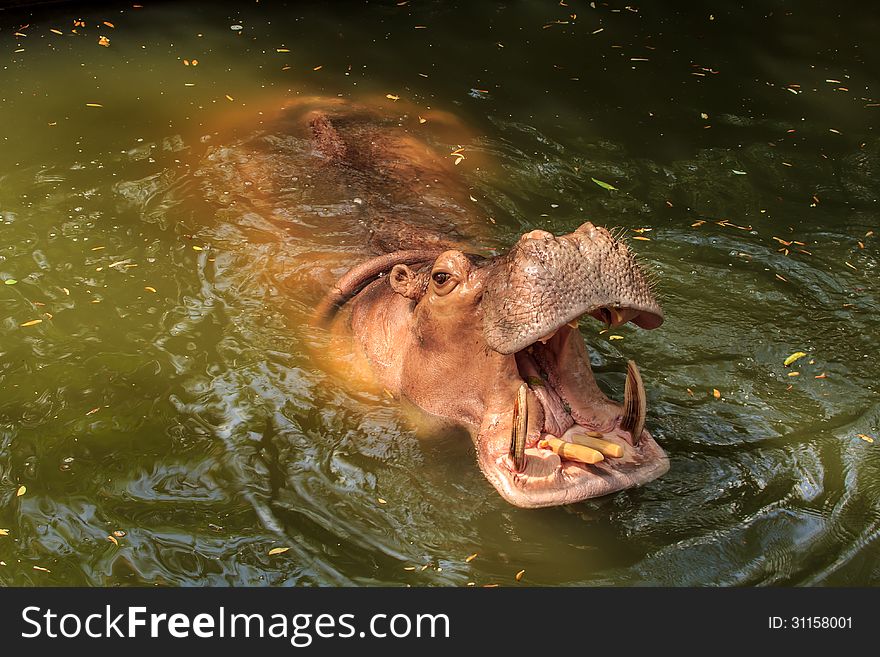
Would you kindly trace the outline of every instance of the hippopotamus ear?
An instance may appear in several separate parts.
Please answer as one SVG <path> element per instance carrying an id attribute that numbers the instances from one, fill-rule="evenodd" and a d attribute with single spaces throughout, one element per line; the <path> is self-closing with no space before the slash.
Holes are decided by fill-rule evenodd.
<path id="1" fill-rule="evenodd" d="M 405 264 L 397 264 L 392 269 L 389 276 L 390 285 L 395 292 L 403 296 L 416 301 L 420 300 L 427 290 L 428 278 L 426 274 L 422 272 L 414 271 Z"/>

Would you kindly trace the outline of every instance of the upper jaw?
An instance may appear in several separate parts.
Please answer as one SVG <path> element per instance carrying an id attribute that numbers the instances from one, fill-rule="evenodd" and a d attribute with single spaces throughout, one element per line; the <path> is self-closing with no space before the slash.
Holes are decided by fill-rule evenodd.
<path id="1" fill-rule="evenodd" d="M 584 315 L 589 315 L 611 327 L 616 327 L 631 321 L 638 326 L 645 329 L 653 329 L 659 327 L 664 320 L 662 310 L 657 306 L 646 306 L 624 305 L 615 302 L 603 304 L 581 304 L 572 306 L 569 312 L 543 313 L 529 322 L 528 329 L 511 327 L 507 322 L 498 322 L 493 324 L 491 320 L 484 323 L 484 331 L 487 343 L 493 350 L 506 355 L 520 351 L 541 340 L 545 340 L 567 324 L 573 324 Z"/>
<path id="2" fill-rule="evenodd" d="M 631 321 L 644 328 L 655 328 L 662 324 L 663 312 L 653 295 L 652 286 L 625 244 L 614 239 L 607 230 L 587 222 L 571 234 L 557 237 L 543 231 L 533 231 L 523 236 L 506 255 L 495 260 L 486 270 L 485 291 L 481 303 L 484 315 L 484 332 L 487 344 L 496 351 L 506 355 L 518 351 L 561 326 L 585 314 L 602 314 L 603 310 L 619 313 L 620 321 Z"/>

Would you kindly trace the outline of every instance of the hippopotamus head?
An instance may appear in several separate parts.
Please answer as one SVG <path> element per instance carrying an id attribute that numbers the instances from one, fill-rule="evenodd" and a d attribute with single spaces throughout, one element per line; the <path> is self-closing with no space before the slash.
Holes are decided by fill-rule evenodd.
<path id="1" fill-rule="evenodd" d="M 649 330 L 662 324 L 663 314 L 644 275 L 627 246 L 604 229 L 587 222 L 572 233 L 558 237 L 539 229 L 523 235 L 507 254 L 489 258 L 454 249 L 439 251 L 425 250 L 390 253 L 354 269 L 340 282 L 318 311 L 324 320 L 346 301 L 351 301 L 350 329 L 385 387 L 431 415 L 467 428 L 473 438 L 477 460 L 485 476 L 505 499 L 520 507 L 537 507 L 566 504 L 648 482 L 668 470 L 668 458 L 645 429 L 645 390 L 635 363 L 628 363 L 623 405 L 610 401 L 597 387 L 577 322 L 588 315 L 614 328 L 629 321 Z M 593 446 L 586 453 L 578 444 Z"/>

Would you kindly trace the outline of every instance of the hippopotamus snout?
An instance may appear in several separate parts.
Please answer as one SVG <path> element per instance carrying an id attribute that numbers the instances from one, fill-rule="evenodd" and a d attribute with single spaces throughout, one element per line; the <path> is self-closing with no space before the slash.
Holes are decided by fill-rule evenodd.
<path id="1" fill-rule="evenodd" d="M 507 255 L 494 264 L 487 277 L 484 301 L 486 341 L 492 348 L 502 353 L 514 353 L 559 326 L 586 314 L 593 314 L 613 325 L 631 321 L 644 328 L 655 328 L 663 322 L 663 313 L 652 292 L 650 283 L 636 263 L 635 257 L 624 243 L 613 238 L 610 232 L 587 221 L 571 234 L 557 237 L 545 231 L 535 230 L 523 235 Z"/>

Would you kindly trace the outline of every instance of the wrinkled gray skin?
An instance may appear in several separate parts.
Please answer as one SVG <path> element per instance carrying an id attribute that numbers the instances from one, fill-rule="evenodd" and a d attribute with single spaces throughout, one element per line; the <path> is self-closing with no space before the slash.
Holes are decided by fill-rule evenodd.
<path id="1" fill-rule="evenodd" d="M 480 468 L 503 497 L 519 507 L 541 507 L 571 503 L 648 482 L 668 470 L 668 458 L 646 430 L 634 437 L 621 427 L 622 407 L 605 397 L 595 383 L 582 337 L 570 323 L 587 314 L 616 327 L 629 320 L 646 329 L 661 325 L 663 314 L 627 245 L 614 239 L 608 231 L 587 222 L 571 234 L 557 237 L 539 229 L 523 236 L 506 255 L 488 259 L 452 250 L 391 267 L 389 273 L 372 281 L 350 300 L 351 314 L 345 323 L 382 383 L 395 396 L 405 398 L 430 415 L 466 427 L 473 439 Z M 601 431 L 606 439 L 624 447 L 624 456 L 588 465 L 562 458 L 538 445 L 545 434 L 566 438 L 587 431 Z M 530 384 L 527 399 L 529 415 L 524 467 L 517 471 L 509 454 L 514 398 L 524 380 Z"/>

